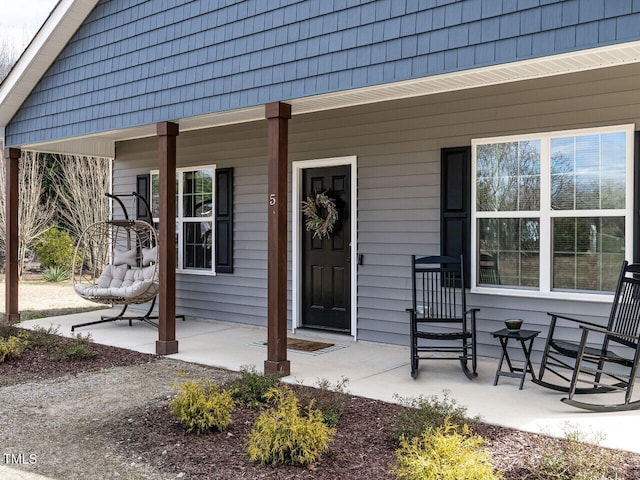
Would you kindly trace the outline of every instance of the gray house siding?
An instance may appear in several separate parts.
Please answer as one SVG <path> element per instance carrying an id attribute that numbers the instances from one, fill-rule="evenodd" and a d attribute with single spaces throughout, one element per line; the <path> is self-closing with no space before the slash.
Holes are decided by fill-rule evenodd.
<path id="1" fill-rule="evenodd" d="M 358 267 L 357 292 L 358 339 L 407 345 L 408 316 L 405 310 L 410 304 L 409 256 L 440 253 L 440 148 L 470 145 L 472 138 L 630 123 L 640 124 L 640 90 L 636 81 L 640 66 L 634 65 L 420 98 L 382 103 L 293 117 L 290 123 L 289 154 L 291 162 L 304 160 L 356 155 L 358 159 L 358 253 L 363 255 L 363 264 Z M 234 197 L 235 274 L 212 277 L 179 275 L 178 302 L 181 312 L 196 316 L 264 325 L 266 321 L 266 121 L 249 124 L 184 133 L 179 136 L 179 166 L 214 163 L 221 167 L 234 166 L 237 186 Z M 489 333 L 502 327 L 502 320 L 514 317 L 525 319 L 526 325 L 542 331 L 541 338 L 545 338 L 549 319 L 545 312 L 552 311 L 600 320 L 608 314 L 608 303 L 570 301 L 482 294 L 470 294 L 469 305 L 479 307 L 479 341 L 482 355 L 498 355 L 498 345 Z M 155 140 L 137 140 L 118 144 L 114 183 L 120 189 L 131 190 L 136 174 L 154 168 Z"/>
<path id="2" fill-rule="evenodd" d="M 234 167 L 234 274 L 205 275 L 177 274 L 176 302 L 179 312 L 190 316 L 266 326 L 267 299 L 266 210 L 263 199 L 267 196 L 266 147 L 266 124 L 254 124 L 241 126 L 181 133 L 178 139 L 178 167 L 215 164 L 217 168 Z M 128 193 L 135 190 L 136 175 L 146 173 L 157 168 L 157 140 L 152 138 L 118 143 L 114 165 L 114 193 Z"/>
<path id="3" fill-rule="evenodd" d="M 417 0 L 301 0 L 189 1 L 101 0 L 55 61 L 6 128 L 6 145 L 15 146 L 148 124 L 354 88 L 428 76 L 640 39 L 640 3 L 629 0 L 553 1 L 475 0 L 453 1 Z"/>

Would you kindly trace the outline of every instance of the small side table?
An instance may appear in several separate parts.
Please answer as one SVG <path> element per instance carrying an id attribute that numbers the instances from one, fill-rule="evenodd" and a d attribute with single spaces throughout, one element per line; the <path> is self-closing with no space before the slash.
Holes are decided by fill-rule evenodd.
<path id="1" fill-rule="evenodd" d="M 522 330 L 512 331 L 505 328 L 492 333 L 493 337 L 499 339 L 502 347 L 502 355 L 495 375 L 494 386 L 497 385 L 500 376 L 505 376 L 515 378 L 520 378 L 520 384 L 519 389 L 522 390 L 526 374 L 529 372 L 534 380 L 536 377 L 530 359 L 533 343 L 536 336 L 540 334 L 540 331 Z M 510 338 L 520 342 L 525 358 L 523 369 L 514 367 L 508 354 L 507 345 Z M 503 362 L 506 359 L 509 371 L 502 371 Z"/>

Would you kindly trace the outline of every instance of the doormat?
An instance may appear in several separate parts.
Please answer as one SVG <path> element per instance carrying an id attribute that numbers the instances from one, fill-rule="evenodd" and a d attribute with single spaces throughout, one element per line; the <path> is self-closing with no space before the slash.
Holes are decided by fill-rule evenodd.
<path id="1" fill-rule="evenodd" d="M 336 344 L 290 338 L 287 338 L 287 350 L 293 350 L 299 353 L 314 355 L 318 355 L 345 348 L 345 346 Z M 250 345 L 256 346 L 267 347 L 267 341 L 262 341 L 260 342 L 254 342 Z"/>

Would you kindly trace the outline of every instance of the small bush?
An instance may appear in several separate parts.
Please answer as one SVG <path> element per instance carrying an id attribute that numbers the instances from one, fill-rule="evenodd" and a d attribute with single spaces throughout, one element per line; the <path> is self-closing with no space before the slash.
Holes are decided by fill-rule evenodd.
<path id="1" fill-rule="evenodd" d="M 231 422 L 231 414 L 235 405 L 230 391 L 221 390 L 218 385 L 211 383 L 201 383 L 194 381 L 187 381 L 182 386 L 178 394 L 170 403 L 171 412 L 186 426 L 188 432 L 194 431 L 199 434 L 211 431 L 224 431 Z"/>
<path id="2" fill-rule="evenodd" d="M 596 436 L 590 437 L 567 425 L 563 439 L 553 439 L 546 437 L 540 437 L 536 444 L 537 449 L 541 454 L 536 457 L 531 457 L 527 465 L 532 474 L 531 478 L 537 480 L 611 480 L 623 477 L 620 467 L 623 463 L 620 453 L 613 450 L 602 449 L 597 445 L 601 439 Z"/>
<path id="3" fill-rule="evenodd" d="M 22 330 L 18 328 L 13 325 L 4 324 L 0 321 L 0 339 L 5 339 L 13 335 L 13 336 L 17 336 L 21 331 Z"/>
<path id="4" fill-rule="evenodd" d="M 450 398 L 449 392 L 445 390 L 441 399 L 435 395 L 429 397 L 421 396 L 414 398 L 403 398 L 396 395 L 395 397 L 399 404 L 406 407 L 394 417 L 390 431 L 393 438 L 397 441 L 404 437 L 408 439 L 418 437 L 426 430 L 439 428 L 445 424 L 445 420 L 449 420 L 450 424 L 464 425 L 471 421 L 476 421 L 478 418 L 467 418 L 467 408 L 457 404 L 455 400 Z"/>
<path id="5" fill-rule="evenodd" d="M 29 332 L 29 343 L 30 347 L 48 351 L 52 350 L 61 340 L 59 336 L 59 331 L 57 327 L 51 325 L 46 329 L 40 326 L 37 326 Z"/>
<path id="6" fill-rule="evenodd" d="M 70 278 L 70 274 L 68 270 L 62 268 L 56 267 L 51 267 L 46 270 L 43 274 L 43 280 L 47 282 L 56 283 L 65 281 Z"/>
<path id="7" fill-rule="evenodd" d="M 71 271 L 72 269 L 75 250 L 74 242 L 68 232 L 52 227 L 43 233 L 35 247 L 35 251 L 43 268 L 56 268 Z"/>
<path id="8" fill-rule="evenodd" d="M 297 393 L 301 406 L 306 407 L 312 405 L 322 412 L 325 424 L 331 428 L 336 426 L 342 414 L 343 409 L 349 400 L 349 396 L 346 390 L 346 385 L 348 381 L 347 377 L 343 377 L 333 385 L 326 379 L 318 379 L 312 388 L 301 388 Z"/>
<path id="9" fill-rule="evenodd" d="M 6 360 L 19 357 L 24 351 L 28 345 L 26 338 L 22 335 L 16 336 L 12 335 L 5 339 L 0 339 L 0 363 L 2 363 Z"/>
<path id="10" fill-rule="evenodd" d="M 335 430 L 324 423 L 322 412 L 309 405 L 302 414 L 298 399 L 293 391 L 285 387 L 271 389 L 265 396 L 272 403 L 271 407 L 260 414 L 249 436 L 246 448 L 247 455 L 251 461 L 274 465 L 279 464 L 307 465 L 315 461 L 328 450 L 329 444 L 335 434 Z"/>
<path id="11" fill-rule="evenodd" d="M 233 392 L 233 397 L 235 401 L 241 404 L 252 406 L 265 405 L 267 402 L 266 396 L 267 392 L 279 384 L 279 379 L 275 376 L 263 375 L 256 370 L 254 366 L 241 366 L 240 376 L 226 383 L 225 387 Z"/>
<path id="12" fill-rule="evenodd" d="M 94 357 L 98 355 L 98 352 L 92 348 L 91 344 L 92 342 L 90 333 L 84 336 L 78 334 L 58 348 L 49 358 L 53 361 L 59 361 L 80 360 Z"/>
<path id="13" fill-rule="evenodd" d="M 496 480 L 504 478 L 500 472 L 494 473 L 490 453 L 482 449 L 484 441 L 480 436 L 469 435 L 469 431 L 467 426 L 460 427 L 445 420 L 445 425 L 424 431 L 420 436 L 409 439 L 401 438 L 401 446 L 396 452 L 396 463 L 391 472 L 400 480 Z"/>

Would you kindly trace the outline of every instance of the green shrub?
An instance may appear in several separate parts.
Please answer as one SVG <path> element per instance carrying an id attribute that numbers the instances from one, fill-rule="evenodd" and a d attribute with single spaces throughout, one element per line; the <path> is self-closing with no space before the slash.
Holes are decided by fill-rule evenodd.
<path id="1" fill-rule="evenodd" d="M 423 396 L 412 398 L 403 398 L 396 395 L 395 397 L 399 404 L 405 407 L 394 417 L 390 431 L 393 438 L 397 441 L 403 437 L 408 438 L 418 437 L 426 430 L 438 428 L 444 425 L 445 420 L 449 420 L 450 424 L 464 425 L 471 421 L 476 421 L 478 418 L 467 418 L 467 408 L 457 404 L 455 400 L 451 399 L 449 392 L 445 390 L 441 399 L 436 395 L 427 397 Z"/>
<path id="2" fill-rule="evenodd" d="M 35 251 L 43 268 L 56 268 L 71 271 L 72 269 L 75 250 L 74 242 L 68 232 L 52 227 L 43 233 L 35 247 Z"/>
<path id="3" fill-rule="evenodd" d="M 340 419 L 343 410 L 349 400 L 349 396 L 346 390 L 346 385 L 348 381 L 347 377 L 343 377 L 333 385 L 326 379 L 318 379 L 313 387 L 305 388 L 300 388 L 297 393 L 301 406 L 306 407 L 312 405 L 321 411 L 323 415 L 324 423 L 330 427 L 335 427 Z"/>
<path id="4" fill-rule="evenodd" d="M 182 385 L 178 394 L 170 403 L 171 412 L 186 426 L 188 432 L 194 431 L 199 434 L 211 431 L 224 431 L 231 422 L 231 414 L 235 405 L 230 391 L 220 389 L 218 385 L 211 383 L 201 383 L 194 381 L 187 381 Z"/>
<path id="5" fill-rule="evenodd" d="M 261 413 L 250 433 L 246 447 L 247 456 L 251 461 L 274 465 L 279 464 L 307 465 L 315 461 L 328 450 L 329 444 L 336 431 L 324 424 L 322 412 L 309 406 L 301 413 L 299 401 L 294 392 L 286 387 L 272 389 L 266 394 L 266 398 L 272 403 L 270 407 Z"/>
<path id="6" fill-rule="evenodd" d="M 24 336 L 19 334 L 18 336 L 12 335 L 5 339 L 0 339 L 0 363 L 2 363 L 6 360 L 12 358 L 16 358 L 20 356 L 24 351 L 29 344 Z"/>
<path id="7" fill-rule="evenodd" d="M 256 370 L 254 366 L 245 366 L 241 366 L 240 376 L 226 383 L 225 386 L 228 390 L 232 391 L 234 400 L 239 403 L 250 406 L 264 405 L 267 403 L 266 396 L 267 392 L 278 385 L 279 381 L 278 377 L 266 375 L 263 375 Z"/>
<path id="8" fill-rule="evenodd" d="M 61 340 L 58 328 L 51 324 L 48 328 L 45 328 L 37 325 L 33 330 L 29 331 L 29 343 L 30 347 L 48 351 L 52 350 Z"/>
<path id="9" fill-rule="evenodd" d="M 43 278 L 46 282 L 50 282 L 54 283 L 66 281 L 70 278 L 70 274 L 68 270 L 62 268 L 56 267 L 51 267 L 46 270 L 43 274 Z"/>
<path id="10" fill-rule="evenodd" d="M 98 353 L 91 345 L 92 341 L 90 333 L 83 336 L 78 334 L 62 344 L 49 358 L 53 361 L 59 361 L 80 360 L 90 358 L 98 355 Z"/>
<path id="11" fill-rule="evenodd" d="M 600 448 L 597 444 L 600 439 L 596 436 L 590 437 L 569 426 L 565 430 L 563 440 L 540 436 L 534 445 L 540 454 L 529 459 L 526 466 L 531 472 L 531 478 L 537 480 L 611 480 L 623 477 L 620 467 L 623 463 L 620 452 Z"/>
<path id="12" fill-rule="evenodd" d="M 497 480 L 503 478 L 500 472 L 494 473 L 490 453 L 482 449 L 484 441 L 480 436 L 469 435 L 469 431 L 467 426 L 460 427 L 447 421 L 442 426 L 424 431 L 420 436 L 409 439 L 403 438 L 399 449 L 395 452 L 396 458 L 396 463 L 391 472 L 400 480 Z"/>

